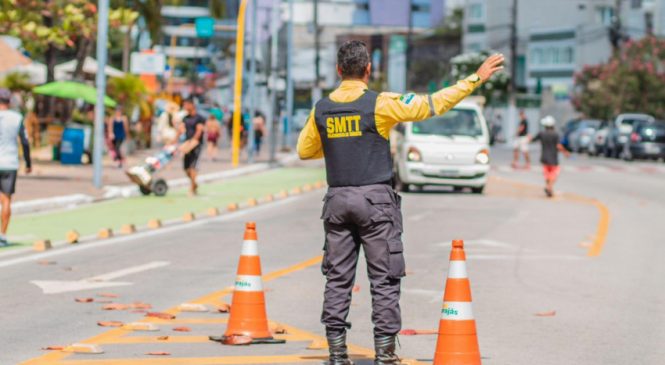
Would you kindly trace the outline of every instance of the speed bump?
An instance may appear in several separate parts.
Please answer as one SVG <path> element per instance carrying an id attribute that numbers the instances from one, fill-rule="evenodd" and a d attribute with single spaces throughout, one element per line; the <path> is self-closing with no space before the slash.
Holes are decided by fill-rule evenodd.
<path id="1" fill-rule="evenodd" d="M 108 228 L 101 228 L 103 229 L 99 230 L 98 235 L 97 235 L 99 239 L 105 239 L 113 237 L 113 233 L 112 229 Z"/>
<path id="2" fill-rule="evenodd" d="M 42 240 L 34 241 L 33 248 L 35 251 L 42 252 L 51 249 L 52 247 L 51 241 L 47 239 Z"/>
<path id="3" fill-rule="evenodd" d="M 184 222 L 190 222 L 195 220 L 195 214 L 191 212 L 186 212 L 188 213 L 184 214 L 183 219 Z"/>
<path id="4" fill-rule="evenodd" d="M 132 234 L 136 232 L 136 228 L 134 224 L 126 224 L 121 227 L 120 232 L 122 234 Z"/>
<path id="5" fill-rule="evenodd" d="M 72 230 L 66 233 L 66 241 L 71 244 L 75 244 L 79 242 L 80 236 L 79 232 L 76 231 L 76 230 Z"/>

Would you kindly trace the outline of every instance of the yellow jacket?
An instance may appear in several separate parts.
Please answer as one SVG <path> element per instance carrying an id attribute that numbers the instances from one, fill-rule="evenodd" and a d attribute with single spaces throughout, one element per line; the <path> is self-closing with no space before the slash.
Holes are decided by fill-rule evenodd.
<path id="1" fill-rule="evenodd" d="M 443 114 L 473 92 L 481 83 L 477 75 L 473 74 L 463 80 L 458 81 L 455 85 L 441 90 L 431 95 L 402 94 L 385 92 L 378 95 L 375 110 L 375 120 L 378 132 L 385 138 L 389 139 L 390 129 L 399 122 L 412 122 L 421 121 L 435 115 Z M 315 159 L 323 157 L 323 150 L 320 136 L 314 118 L 314 108 L 298 138 L 297 149 L 300 159 Z M 341 103 L 354 101 L 362 95 L 367 88 L 366 84 L 359 80 L 346 80 L 341 83 L 339 87 L 330 94 L 330 99 L 335 102 Z"/>

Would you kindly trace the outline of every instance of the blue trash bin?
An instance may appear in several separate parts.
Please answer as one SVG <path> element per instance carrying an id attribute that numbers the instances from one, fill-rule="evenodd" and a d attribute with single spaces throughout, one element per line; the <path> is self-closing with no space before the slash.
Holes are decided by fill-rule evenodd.
<path id="1" fill-rule="evenodd" d="M 78 165 L 82 163 L 81 161 L 84 150 L 84 142 L 85 134 L 84 130 L 76 128 L 66 128 L 63 133 L 61 143 L 60 153 L 61 163 L 71 165 Z"/>

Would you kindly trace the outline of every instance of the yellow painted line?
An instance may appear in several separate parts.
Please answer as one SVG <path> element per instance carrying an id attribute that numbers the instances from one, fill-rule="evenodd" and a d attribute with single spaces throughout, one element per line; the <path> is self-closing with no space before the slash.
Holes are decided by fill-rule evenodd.
<path id="1" fill-rule="evenodd" d="M 318 355 L 320 356 L 303 354 L 301 355 L 267 356 L 232 356 L 199 358 L 185 357 L 160 357 L 154 356 L 149 358 L 137 359 L 109 359 L 75 360 L 52 362 L 43 362 L 39 364 L 58 365 L 222 365 L 245 364 L 286 364 L 312 362 L 322 363 L 328 356 Z"/>
<path id="2" fill-rule="evenodd" d="M 605 204 L 598 200 L 577 194 L 571 193 L 565 193 L 561 197 L 567 201 L 586 204 L 594 206 L 599 211 L 599 219 L 597 223 L 594 239 L 587 252 L 587 256 L 596 257 L 600 255 L 604 247 L 606 240 L 611 219 L 611 215 L 609 209 Z M 493 177 L 494 180 L 507 183 L 519 188 L 541 189 L 536 185 L 520 182 L 505 178 L 499 177 Z"/>

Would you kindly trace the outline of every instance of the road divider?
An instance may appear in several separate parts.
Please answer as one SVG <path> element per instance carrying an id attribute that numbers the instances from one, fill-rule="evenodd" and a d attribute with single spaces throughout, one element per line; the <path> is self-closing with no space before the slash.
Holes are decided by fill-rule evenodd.
<path id="1" fill-rule="evenodd" d="M 51 249 L 52 247 L 51 241 L 47 239 L 42 239 L 44 240 L 38 240 L 34 242 L 33 247 L 34 251 L 41 252 L 46 251 Z"/>
<path id="2" fill-rule="evenodd" d="M 467 273 L 463 240 L 453 240 L 448 275 L 446 282 L 436 347 L 433 365 L 454 365 L 458 364 L 475 365 L 480 365 L 481 363 L 475 320 L 472 309 L 472 302 L 470 284 Z"/>
<path id="3" fill-rule="evenodd" d="M 126 235 L 136 233 L 137 230 L 135 225 L 133 224 L 126 224 L 121 227 L 120 232 L 121 234 Z"/>
<path id="4" fill-rule="evenodd" d="M 182 220 L 185 222 L 191 222 L 195 220 L 196 218 L 195 214 L 192 212 L 188 212 L 183 215 Z"/>
<path id="5" fill-rule="evenodd" d="M 97 236 L 100 239 L 107 239 L 113 237 L 113 232 L 111 228 L 103 228 L 99 230 Z"/>
<path id="6" fill-rule="evenodd" d="M 253 198 L 249 198 L 251 199 L 248 199 L 247 204 L 248 207 L 254 207 L 258 205 L 259 204 L 257 199 Z"/>
<path id="7" fill-rule="evenodd" d="M 80 238 L 80 235 L 76 230 L 72 230 L 68 232 L 66 236 L 66 242 L 70 244 L 74 244 L 78 243 Z"/>
<path id="8" fill-rule="evenodd" d="M 162 221 L 159 219 L 152 219 L 148 221 L 148 225 L 147 225 L 149 229 L 157 229 L 162 227 Z"/>
<path id="9" fill-rule="evenodd" d="M 213 217 L 217 216 L 220 214 L 220 210 L 216 207 L 210 207 L 212 208 L 208 208 L 207 213 L 208 216 Z"/>
<path id="10" fill-rule="evenodd" d="M 230 203 L 227 207 L 227 211 L 230 212 L 234 212 L 238 210 L 239 208 L 239 207 L 238 203 Z"/>

